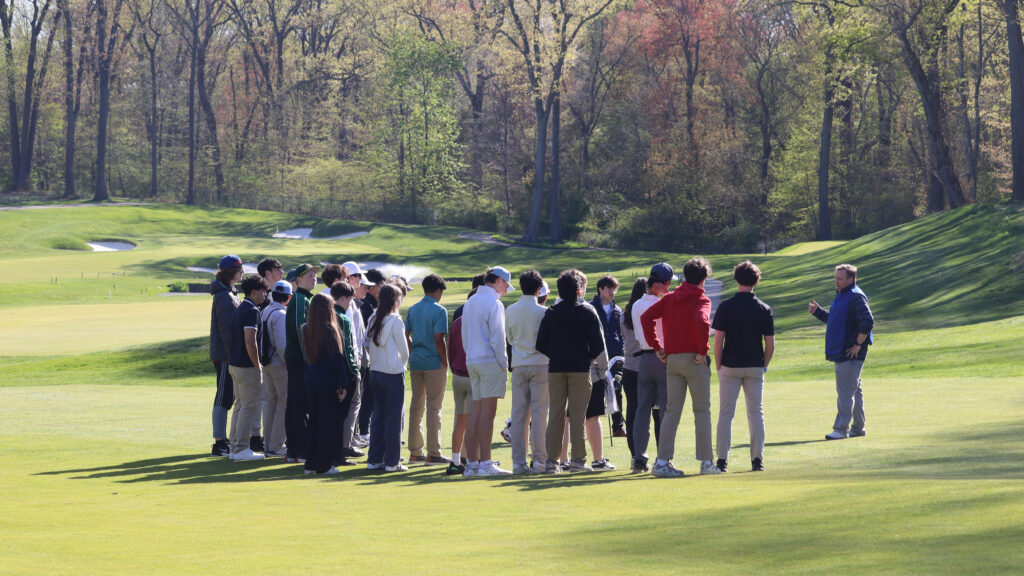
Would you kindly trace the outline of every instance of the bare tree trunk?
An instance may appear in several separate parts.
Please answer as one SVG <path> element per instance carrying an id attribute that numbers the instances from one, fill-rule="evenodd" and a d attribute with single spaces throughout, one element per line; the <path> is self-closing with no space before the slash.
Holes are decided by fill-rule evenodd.
<path id="1" fill-rule="evenodd" d="M 1009 59 L 1010 92 L 1011 150 L 1013 180 L 1012 185 L 1012 201 L 1017 202 L 1024 202 L 1024 41 L 1020 24 L 1017 0 L 1004 0 L 1000 3 L 1003 8 L 1006 24 Z"/>
<path id="2" fill-rule="evenodd" d="M 550 229 L 549 238 L 551 243 L 559 243 L 562 239 L 562 227 L 560 209 L 560 94 L 555 93 L 551 113 L 552 151 L 550 192 Z"/>
<path id="3" fill-rule="evenodd" d="M 534 102 L 536 123 L 535 167 L 533 196 L 531 202 L 530 215 L 526 232 L 522 238 L 524 242 L 535 243 L 539 240 L 540 219 L 543 202 L 544 186 L 544 180 L 546 161 L 548 110 L 546 110 L 542 98 L 536 97 Z"/>
<path id="4" fill-rule="evenodd" d="M 64 96 L 65 110 L 65 152 L 63 172 L 64 184 L 64 190 L 63 197 L 67 199 L 76 198 L 74 161 L 75 151 L 75 134 L 77 123 L 77 112 L 75 104 L 75 74 L 73 44 L 73 23 L 69 0 L 58 0 L 58 6 L 63 18 L 63 40 L 62 45 L 64 60 L 64 70 L 65 92 Z"/>
<path id="5" fill-rule="evenodd" d="M 833 120 L 833 113 L 834 85 L 831 77 L 832 71 L 833 49 L 829 46 L 825 53 L 824 109 L 821 130 L 819 154 L 818 177 L 818 240 L 830 240 L 832 236 L 831 215 L 829 200 L 829 179 Z"/>
<path id="6" fill-rule="evenodd" d="M 109 88 L 110 74 L 110 55 L 107 46 L 107 11 L 106 0 L 95 0 L 97 15 L 97 37 L 98 51 L 97 74 L 99 83 L 98 94 L 99 107 L 97 122 L 96 157 L 93 202 L 109 200 L 106 177 L 108 126 L 110 102 L 110 92 Z"/>

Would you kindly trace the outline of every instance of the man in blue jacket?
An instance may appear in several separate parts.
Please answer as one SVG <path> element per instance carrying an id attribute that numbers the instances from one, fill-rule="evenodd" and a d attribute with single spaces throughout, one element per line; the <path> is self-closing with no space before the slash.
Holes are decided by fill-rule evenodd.
<path id="1" fill-rule="evenodd" d="M 826 358 L 835 363 L 837 398 L 837 413 L 832 432 L 824 436 L 828 440 L 836 440 L 865 435 L 865 415 L 861 384 L 861 374 L 869 346 L 873 344 L 872 335 L 874 321 L 866 294 L 856 285 L 857 267 L 844 263 L 835 268 L 836 295 L 831 307 L 826 311 L 813 300 L 809 303 L 809 312 L 827 325 L 826 332 Z"/>

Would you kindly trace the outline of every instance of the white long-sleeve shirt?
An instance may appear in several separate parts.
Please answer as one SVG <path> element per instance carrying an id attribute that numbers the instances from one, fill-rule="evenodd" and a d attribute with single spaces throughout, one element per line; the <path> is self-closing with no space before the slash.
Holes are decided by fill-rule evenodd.
<path id="1" fill-rule="evenodd" d="M 372 338 L 366 337 L 366 348 L 369 354 L 371 370 L 388 374 L 400 374 L 405 372 L 409 357 L 408 344 L 405 335 L 405 326 L 399 314 L 393 313 L 384 318 L 379 339 L 380 345 L 376 344 Z M 370 325 L 375 321 L 374 314 L 371 318 Z"/>
<path id="2" fill-rule="evenodd" d="M 632 317 L 634 321 L 634 328 L 636 339 L 642 350 L 652 350 L 654 347 L 647 342 L 643 331 L 640 327 L 640 320 L 644 312 L 660 299 L 656 296 L 651 294 L 646 294 L 634 303 L 632 310 Z M 655 328 L 656 334 L 660 342 L 664 343 L 662 319 L 658 318 L 655 322 Z"/>
<path id="3" fill-rule="evenodd" d="M 357 366 L 362 366 L 365 347 L 365 336 L 366 328 L 363 322 L 362 316 L 353 299 L 346 311 L 346 315 L 351 321 L 351 334 L 352 340 L 355 350 L 355 360 Z"/>
<path id="4" fill-rule="evenodd" d="M 506 337 L 512 348 L 512 367 L 541 365 L 545 366 L 549 364 L 549 358 L 536 351 L 537 336 L 541 322 L 548 308 L 538 304 L 536 296 L 530 295 L 523 295 L 518 302 L 511 305 L 506 309 Z"/>
<path id="5" fill-rule="evenodd" d="M 505 319 L 505 311 L 497 291 L 486 284 L 477 289 L 476 294 L 467 301 L 463 308 L 462 335 L 467 365 L 477 365 L 496 363 L 504 370 L 508 371 L 508 360 L 506 348 Z"/>

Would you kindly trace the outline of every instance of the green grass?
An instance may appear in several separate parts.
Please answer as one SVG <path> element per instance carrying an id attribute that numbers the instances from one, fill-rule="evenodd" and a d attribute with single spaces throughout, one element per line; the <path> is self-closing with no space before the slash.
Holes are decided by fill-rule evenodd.
<path id="1" fill-rule="evenodd" d="M 838 245 L 813 243 L 754 258 L 765 274 L 757 293 L 774 306 L 779 330 L 777 354 L 766 383 L 767 473 L 746 473 L 748 431 L 741 411 L 733 426 L 732 474 L 665 481 L 618 472 L 597 475 L 465 480 L 416 466 L 405 474 L 376 475 L 357 468 L 330 479 L 304 477 L 298 467 L 277 462 L 235 463 L 206 457 L 214 383 L 207 352 L 209 296 L 164 296 L 171 282 L 197 281 L 186 265 L 214 266 L 223 253 L 238 253 L 249 261 L 271 254 L 291 265 L 303 261 L 378 260 L 425 266 L 451 277 L 467 277 L 488 265 L 540 268 L 547 276 L 572 265 L 592 275 L 615 272 L 626 285 L 658 260 L 681 266 L 688 255 L 500 247 L 457 238 L 461 229 L 375 224 L 370 234 L 345 241 L 271 239 L 274 228 L 312 227 L 319 237 L 370 229 L 371 225 L 240 210 L 216 210 L 155 205 L 0 212 L 0 369 L 0 552 L 4 574 L 54 574 L 373 572 L 601 573 L 936 574 L 1017 574 L 1024 563 L 1024 489 L 1024 357 L 1024 293 L 1021 289 L 1024 215 L 1018 210 L 977 206 L 944 213 Z M 806 300 L 831 301 L 831 267 L 846 260 L 858 265 L 879 324 L 864 375 L 869 436 L 842 442 L 821 441 L 832 422 L 835 399 L 831 365 L 823 359 L 823 326 L 806 314 Z M 138 244 L 131 252 L 98 253 L 53 249 L 53 244 L 117 238 Z M 692 416 L 686 410 L 677 437 L 677 464 L 694 473 Z M 711 255 L 717 276 L 732 290 L 729 270 L 743 255 Z M 443 302 L 451 311 L 464 300 L 467 284 L 451 282 Z M 623 468 L 629 459 L 624 440 L 605 453 Z M 448 451 L 451 398 L 445 404 L 442 439 Z M 495 434 L 495 456 L 508 464 L 511 451 Z M 713 386 L 713 417 L 717 419 L 717 386 Z M 510 406 L 500 403 L 499 428 Z"/>

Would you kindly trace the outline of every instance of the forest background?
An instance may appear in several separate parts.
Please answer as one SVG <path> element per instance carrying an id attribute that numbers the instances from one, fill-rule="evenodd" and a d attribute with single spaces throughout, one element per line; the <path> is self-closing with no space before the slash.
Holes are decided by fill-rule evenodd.
<path id="1" fill-rule="evenodd" d="M 0 184 L 5 202 L 82 198 L 103 201 L 113 196 L 151 201 L 266 209 L 344 219 L 455 225 L 503 233 L 529 243 L 574 243 L 689 252 L 768 250 L 802 239 L 849 238 L 967 203 L 1024 202 L 1024 48 L 1016 0 L 0 0 L 0 95 L 7 107 L 0 134 Z"/>

